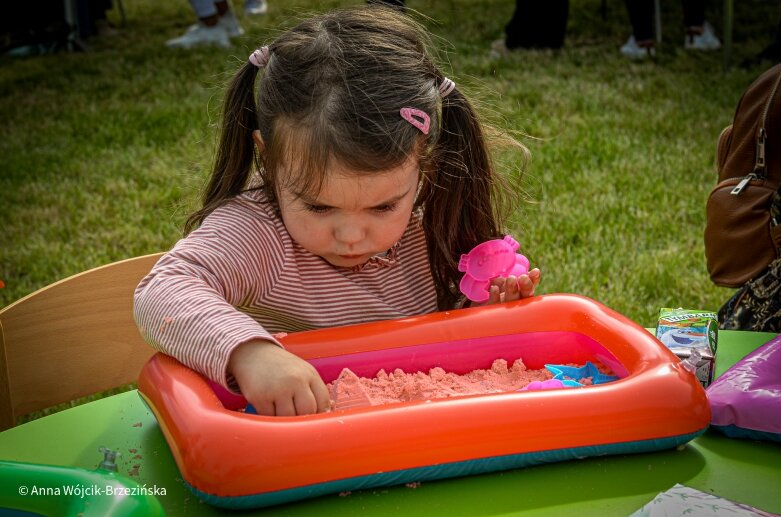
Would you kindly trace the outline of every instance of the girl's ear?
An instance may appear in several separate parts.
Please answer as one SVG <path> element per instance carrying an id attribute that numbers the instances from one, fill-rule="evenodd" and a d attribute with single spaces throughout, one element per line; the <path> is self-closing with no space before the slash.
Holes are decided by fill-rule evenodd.
<path id="1" fill-rule="evenodd" d="M 262 157 L 265 149 L 265 144 L 259 130 L 253 130 L 252 137 L 259 152 Z"/>

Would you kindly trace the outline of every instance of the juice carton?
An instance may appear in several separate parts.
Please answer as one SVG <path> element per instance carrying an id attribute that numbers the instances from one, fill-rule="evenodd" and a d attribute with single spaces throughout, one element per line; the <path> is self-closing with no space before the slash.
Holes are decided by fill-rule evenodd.
<path id="1" fill-rule="evenodd" d="M 681 309 L 661 308 L 656 330 L 656 337 L 683 361 L 692 366 L 699 381 L 705 388 L 713 381 L 715 369 L 715 359 L 718 335 L 718 323 L 716 313 L 712 312 Z"/>

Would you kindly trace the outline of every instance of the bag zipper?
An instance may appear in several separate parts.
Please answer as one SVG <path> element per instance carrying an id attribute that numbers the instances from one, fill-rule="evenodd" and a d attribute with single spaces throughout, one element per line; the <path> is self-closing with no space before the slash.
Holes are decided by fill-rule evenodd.
<path id="1" fill-rule="evenodd" d="M 753 171 L 747 175 L 731 190 L 730 195 L 739 195 L 750 181 L 756 179 L 760 179 Z"/>
<path id="2" fill-rule="evenodd" d="M 766 133 L 766 124 L 770 106 L 776 94 L 781 82 L 781 73 L 779 73 L 773 88 L 768 98 L 762 116 L 762 122 L 757 136 L 755 154 L 755 163 L 754 170 L 742 179 L 730 193 L 733 195 L 739 195 L 751 180 L 763 177 L 766 169 L 765 155 Z"/>

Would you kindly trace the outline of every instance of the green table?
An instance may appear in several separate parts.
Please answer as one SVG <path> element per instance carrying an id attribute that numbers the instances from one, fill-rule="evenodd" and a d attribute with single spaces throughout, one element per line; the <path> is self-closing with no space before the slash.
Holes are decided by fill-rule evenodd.
<path id="1" fill-rule="evenodd" d="M 580 516 L 628 515 L 662 492 L 679 483 L 710 493 L 749 504 L 771 512 L 781 513 L 781 444 L 730 439 L 709 430 L 682 449 L 624 456 L 597 457 L 490 474 L 423 483 L 415 488 L 404 486 L 370 490 L 326 497 L 257 511 L 265 515 L 423 515 L 566 515 L 570 513 Z M 157 422 L 134 390 L 54 414 L 0 433 L 0 459 L 78 467 L 94 469 L 101 459 L 100 446 L 120 450 L 119 472 L 148 487 L 165 488 L 166 495 L 158 497 L 168 515 L 222 515 L 220 511 L 204 504 L 191 494 L 181 478 Z M 719 375 L 749 352 L 775 336 L 770 334 L 725 331 L 720 333 L 717 369 Z"/>

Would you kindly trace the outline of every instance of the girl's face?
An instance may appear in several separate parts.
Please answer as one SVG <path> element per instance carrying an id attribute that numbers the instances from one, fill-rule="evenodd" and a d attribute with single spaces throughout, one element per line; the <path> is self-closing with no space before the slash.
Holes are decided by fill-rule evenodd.
<path id="1" fill-rule="evenodd" d="M 321 190 L 314 197 L 294 190 L 284 176 L 280 178 L 277 198 L 283 221 L 292 238 L 308 251 L 323 258 L 334 266 L 349 268 L 363 264 L 376 254 L 385 252 L 399 240 L 406 229 L 410 219 L 419 181 L 418 158 L 411 157 L 399 167 L 364 175 L 339 166 L 333 167 L 327 174 Z"/>

